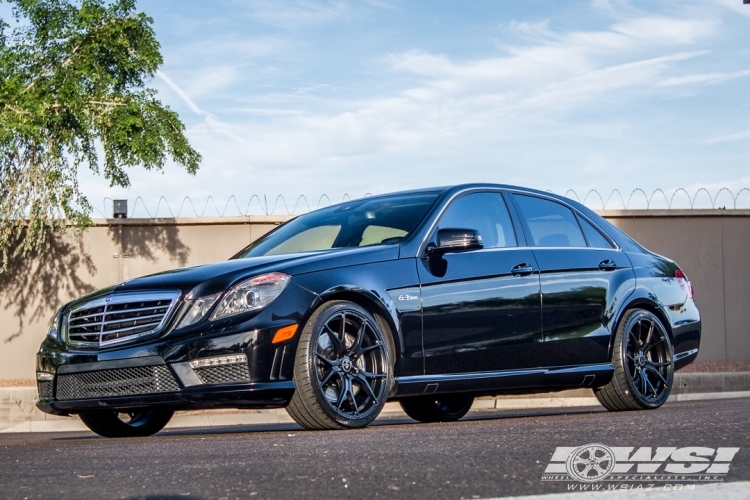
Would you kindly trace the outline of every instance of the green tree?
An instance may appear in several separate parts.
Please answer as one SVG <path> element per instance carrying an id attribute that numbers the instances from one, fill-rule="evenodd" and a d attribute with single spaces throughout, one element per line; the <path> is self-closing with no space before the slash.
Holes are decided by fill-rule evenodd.
<path id="1" fill-rule="evenodd" d="M 148 169 L 162 169 L 168 157 L 192 174 L 197 170 L 202 157 L 190 145 L 184 134 L 184 127 L 177 114 L 159 101 L 154 90 L 146 87 L 163 61 L 150 18 L 135 10 L 135 0 L 78 0 L 9 0 L 13 6 L 14 28 L 0 18 L 0 235 L 1 273 L 7 266 L 10 257 L 43 251 L 52 232 L 72 227 L 84 228 L 90 225 L 91 205 L 79 189 L 77 177 L 79 167 L 88 167 L 104 176 L 112 186 L 130 186 L 126 168 L 140 166 Z"/>

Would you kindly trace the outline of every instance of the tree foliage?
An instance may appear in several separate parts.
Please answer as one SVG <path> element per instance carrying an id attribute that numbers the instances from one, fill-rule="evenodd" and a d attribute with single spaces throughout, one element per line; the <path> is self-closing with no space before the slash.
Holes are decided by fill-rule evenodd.
<path id="1" fill-rule="evenodd" d="M 202 158 L 190 145 L 184 134 L 184 127 L 177 114 L 159 101 L 154 90 L 146 87 L 162 63 L 159 44 L 152 29 L 153 19 L 135 11 L 135 0 L 116 0 L 107 4 L 102 0 L 12 0 L 14 28 L 0 18 L 0 237 L 1 271 L 6 267 L 8 258 L 44 248 L 50 232 L 72 226 L 81 228 L 90 225 L 91 206 L 79 188 L 77 180 L 78 167 L 87 167 L 104 176 L 112 186 L 130 186 L 126 168 L 140 166 L 148 169 L 162 169 L 168 157 L 194 175 Z"/>

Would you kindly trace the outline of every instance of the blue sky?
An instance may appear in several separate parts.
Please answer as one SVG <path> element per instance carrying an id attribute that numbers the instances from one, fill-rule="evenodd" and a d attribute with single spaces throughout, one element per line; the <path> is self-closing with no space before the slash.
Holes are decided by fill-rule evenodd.
<path id="1" fill-rule="evenodd" d="M 140 0 L 137 7 L 153 17 L 165 62 L 153 84 L 164 102 L 180 113 L 192 143 L 205 157 L 195 178 L 170 165 L 163 174 L 132 170 L 130 190 L 110 189 L 102 179 L 81 172 L 81 185 L 93 204 L 102 209 L 102 198 L 143 198 L 152 214 L 163 195 L 176 213 L 185 196 L 190 196 L 200 213 L 210 194 L 221 208 L 232 194 L 244 212 L 253 193 L 274 200 L 280 193 L 292 205 L 303 194 L 314 209 L 323 193 L 333 200 L 418 187 L 480 181 L 516 184 L 564 193 L 572 188 L 582 197 L 592 188 L 606 196 L 616 187 L 627 199 L 633 189 L 674 191 L 681 186 L 693 194 L 704 186 L 714 197 L 720 188 L 750 188 L 750 7 L 740 0 L 588 1 L 397 1 L 393 0 L 319 1 Z M 750 208 L 750 194 L 746 190 L 737 203 Z M 720 194 L 719 205 L 733 204 L 726 192 Z M 586 202 L 595 208 L 601 202 L 592 194 Z M 682 193 L 676 194 L 676 205 L 687 204 Z M 249 211 L 259 213 L 261 207 L 254 199 Z M 698 204 L 709 203 L 703 194 Z"/>

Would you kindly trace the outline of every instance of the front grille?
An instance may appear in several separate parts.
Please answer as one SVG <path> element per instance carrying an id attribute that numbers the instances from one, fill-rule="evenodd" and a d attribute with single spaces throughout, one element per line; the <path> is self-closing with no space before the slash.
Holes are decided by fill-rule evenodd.
<path id="1" fill-rule="evenodd" d="M 170 370 L 163 364 L 158 366 L 150 366 L 102 370 L 79 373 L 59 375 L 57 382 L 57 398 L 61 400 L 96 398 L 150 394 L 179 391 L 180 388 Z"/>
<path id="2" fill-rule="evenodd" d="M 49 399 L 53 398 L 53 382 L 50 380 L 38 380 L 37 382 L 39 398 L 40 400 Z"/>
<path id="3" fill-rule="evenodd" d="M 151 293 L 115 294 L 86 303 L 72 310 L 68 316 L 67 327 L 67 336 L 69 343 L 76 345 L 93 346 L 104 346 L 110 344 L 125 342 L 136 338 L 155 333 L 163 327 L 179 296 L 177 292 L 155 292 Z"/>
<path id="4" fill-rule="evenodd" d="M 239 363 L 224 365 L 210 366 L 197 368 L 193 369 L 196 374 L 204 384 L 215 384 L 236 382 L 249 381 L 250 377 L 247 363 Z"/>

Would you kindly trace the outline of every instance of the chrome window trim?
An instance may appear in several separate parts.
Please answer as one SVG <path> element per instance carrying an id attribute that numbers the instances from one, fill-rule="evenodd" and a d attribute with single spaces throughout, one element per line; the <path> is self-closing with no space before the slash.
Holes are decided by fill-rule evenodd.
<path id="1" fill-rule="evenodd" d="M 419 258 L 423 256 L 429 239 L 433 234 L 441 217 L 455 199 L 466 194 L 477 192 L 494 192 L 502 195 L 503 192 L 536 197 L 561 204 L 574 212 L 574 215 L 579 216 L 591 224 L 595 228 L 614 246 L 611 249 L 590 247 L 547 247 L 524 245 L 518 245 L 514 247 L 499 247 L 506 249 L 575 249 L 602 250 L 606 250 L 622 252 L 621 247 L 597 224 L 574 207 L 563 201 L 556 198 L 537 193 L 533 193 L 516 189 L 485 187 L 472 187 L 460 190 L 455 193 L 448 199 L 431 224 L 418 248 L 418 251 L 415 257 Z M 524 214 L 518 214 L 519 219 L 523 219 Z M 522 232 L 524 228 L 520 228 Z M 516 238 L 518 241 L 518 234 Z"/>
<path id="2" fill-rule="evenodd" d="M 617 243 L 597 224 L 584 214 L 569 204 L 556 198 L 537 193 L 532 193 L 514 189 L 506 189 L 507 193 L 535 197 L 558 203 L 568 208 L 573 211 L 574 215 L 581 217 L 588 222 L 604 236 L 614 247 L 607 249 L 591 247 L 540 247 L 534 246 L 530 248 L 587 248 L 599 250 L 614 250 L 621 251 L 621 249 Z M 523 216 L 523 214 L 519 214 L 519 218 Z M 580 228 L 582 233 L 584 229 Z"/>
<path id="3" fill-rule="evenodd" d="M 69 346 L 95 348 L 128 343 L 143 337 L 156 335 L 162 331 L 168 323 L 174 311 L 178 305 L 181 292 L 177 291 L 154 291 L 152 292 L 117 292 L 89 301 L 78 304 L 65 315 L 64 328 L 64 340 Z M 126 337 L 103 341 L 101 339 L 103 334 L 115 332 L 104 332 L 101 328 L 98 334 L 99 340 L 95 342 L 71 340 L 69 330 L 71 315 L 80 310 L 96 307 L 141 301 L 166 300 L 172 300 L 161 321 L 153 329 Z"/>
<path id="4" fill-rule="evenodd" d="M 484 187 L 472 187 L 463 189 L 453 194 L 445 203 L 441 210 L 436 216 L 426 232 L 421 243 L 420 243 L 416 257 L 419 258 L 425 253 L 427 243 L 434 231 L 439 221 L 447 209 L 453 202 L 457 198 L 465 194 L 476 192 L 494 192 L 499 194 L 502 196 L 504 189 L 500 188 Z M 514 247 L 504 247 L 514 249 L 527 248 L 519 245 Z M 516 235 L 516 239 L 518 240 L 518 235 Z M 508 209 L 510 211 L 509 206 Z"/>

